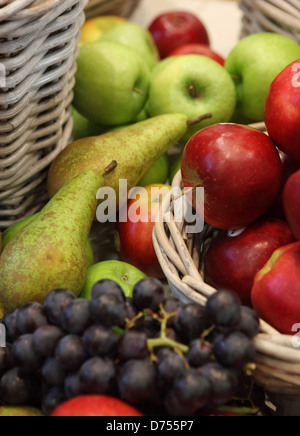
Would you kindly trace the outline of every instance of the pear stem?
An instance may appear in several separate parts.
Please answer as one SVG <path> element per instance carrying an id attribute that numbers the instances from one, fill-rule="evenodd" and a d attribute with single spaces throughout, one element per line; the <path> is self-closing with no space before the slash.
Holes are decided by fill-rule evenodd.
<path id="1" fill-rule="evenodd" d="M 104 177 L 112 172 L 117 166 L 118 165 L 116 160 L 115 160 L 113 161 L 112 161 L 110 165 L 108 165 L 104 171 L 103 176 Z"/>
<path id="2" fill-rule="evenodd" d="M 192 126 L 201 122 L 207 119 L 212 118 L 213 115 L 211 113 L 207 113 L 207 114 L 200 116 L 200 117 L 188 119 L 187 122 L 188 127 Z"/>

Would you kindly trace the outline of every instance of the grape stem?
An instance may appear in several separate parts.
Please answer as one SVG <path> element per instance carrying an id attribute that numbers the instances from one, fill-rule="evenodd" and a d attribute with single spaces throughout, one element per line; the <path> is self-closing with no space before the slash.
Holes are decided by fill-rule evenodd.
<path id="1" fill-rule="evenodd" d="M 149 339 L 147 340 L 148 348 L 151 354 L 152 353 L 153 353 L 154 348 L 161 347 L 166 347 L 173 348 L 175 351 L 178 350 L 184 353 L 184 354 L 188 353 L 189 347 L 183 344 L 181 344 L 167 337 L 159 337 L 161 338 Z"/>
<path id="2" fill-rule="evenodd" d="M 201 340 L 207 345 L 211 345 L 211 343 L 205 339 L 217 328 L 215 325 L 212 325 L 211 327 L 204 331 L 202 335 L 201 336 Z"/>
<path id="3" fill-rule="evenodd" d="M 126 318 L 125 320 L 126 326 L 126 330 L 128 330 L 132 329 L 135 325 L 136 322 L 140 319 L 144 317 L 144 313 L 142 312 L 141 312 L 132 319 L 130 319 Z"/>
<path id="4" fill-rule="evenodd" d="M 168 330 L 167 326 L 168 320 L 177 315 L 177 313 L 167 313 L 164 309 L 162 305 L 160 305 L 160 310 L 163 316 L 161 319 L 157 314 L 152 314 L 153 318 L 157 319 L 161 324 L 161 329 L 159 338 L 148 339 L 147 341 L 148 349 L 153 357 L 153 352 L 155 348 L 160 347 L 166 347 L 173 348 L 176 353 L 176 351 L 180 353 L 187 354 L 189 350 L 189 347 L 185 345 L 175 341 L 167 337 Z M 154 356 L 154 360 L 156 360 L 155 358 Z"/>
<path id="5" fill-rule="evenodd" d="M 235 413 L 241 415 L 255 415 L 259 413 L 259 408 L 255 407 L 251 408 L 245 407 L 239 407 L 229 406 L 223 405 L 225 406 L 219 406 L 217 410 L 220 412 L 228 412 Z"/>

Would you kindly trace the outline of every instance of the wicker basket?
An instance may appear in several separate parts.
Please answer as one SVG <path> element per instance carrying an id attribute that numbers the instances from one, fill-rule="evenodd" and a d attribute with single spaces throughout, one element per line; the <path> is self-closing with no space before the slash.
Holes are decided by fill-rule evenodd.
<path id="1" fill-rule="evenodd" d="M 300 0 L 240 0 L 240 6 L 244 13 L 242 31 L 242 37 L 255 33 L 264 31 L 268 31 L 282 34 L 299 42 L 300 42 Z"/>
<path id="2" fill-rule="evenodd" d="M 73 96 L 74 77 L 76 69 L 76 59 L 78 52 L 78 42 L 80 35 L 80 28 L 84 21 L 84 8 L 88 0 L 0 0 L 0 150 L 0 227 L 5 228 L 22 218 L 37 211 L 47 199 L 45 181 L 49 165 L 68 143 L 72 129 L 70 106 Z"/>
<path id="3" fill-rule="evenodd" d="M 210 243 L 219 231 L 206 225 L 201 233 L 195 234 L 186 234 L 186 228 L 187 224 L 182 217 L 182 223 L 175 222 L 174 213 L 174 200 L 172 190 L 164 199 L 162 203 L 159 216 L 153 234 L 153 241 L 157 256 L 174 295 L 185 302 L 196 302 L 202 305 L 206 304 L 207 299 L 217 290 L 205 283 L 203 276 L 203 257 Z M 292 337 L 281 334 L 265 322 L 260 320 L 261 327 L 260 332 L 254 341 L 256 352 L 256 368 L 254 376 L 257 383 L 269 393 L 284 395 L 300 395 L 300 352 L 299 348 L 293 348 Z M 181 171 L 179 171 L 173 182 L 173 188 L 182 189 Z M 255 125 L 255 127 L 264 130 L 264 125 Z M 300 403 L 297 408 L 300 414 Z"/>
<path id="4" fill-rule="evenodd" d="M 88 4 L 85 11 L 87 19 L 88 18 L 104 15 L 114 15 L 121 16 L 125 18 L 129 17 L 137 6 L 140 0 L 89 0 Z"/>

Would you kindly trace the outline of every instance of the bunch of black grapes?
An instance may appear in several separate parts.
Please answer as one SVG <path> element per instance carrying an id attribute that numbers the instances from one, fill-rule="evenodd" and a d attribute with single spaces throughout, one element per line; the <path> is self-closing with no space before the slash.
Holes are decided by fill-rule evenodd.
<path id="1" fill-rule="evenodd" d="M 176 416 L 192 416 L 206 409 L 214 409 L 231 401 L 237 391 L 240 379 L 251 366 L 254 356 L 253 339 L 259 331 L 259 321 L 254 311 L 241 305 L 234 293 L 227 291 L 218 291 L 208 301 L 205 308 L 195 303 L 185 304 L 174 297 L 166 295 L 161 281 L 147 277 L 135 286 L 132 298 L 126 298 L 119 285 L 109 280 L 102 280 L 92 288 L 92 301 L 76 298 L 69 290 L 59 289 L 51 291 L 46 298 L 44 304 L 31 303 L 6 314 L 2 321 L 6 329 L 8 347 L 0 349 L 0 402 L 7 405 L 32 405 L 40 407 L 47 416 L 59 405 L 70 398 L 87 394 L 101 394 L 115 396 L 143 410 L 159 410 L 161 414 Z"/>

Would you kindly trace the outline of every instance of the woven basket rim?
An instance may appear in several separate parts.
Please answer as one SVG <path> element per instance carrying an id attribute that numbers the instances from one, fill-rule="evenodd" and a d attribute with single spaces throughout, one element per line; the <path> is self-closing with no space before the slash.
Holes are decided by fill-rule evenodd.
<path id="1" fill-rule="evenodd" d="M 300 43 L 300 4 L 299 0 L 240 0 L 239 4 L 243 14 L 242 23 L 243 23 L 241 36 L 244 37 L 250 34 L 264 31 L 278 33 L 294 40 Z"/>
<path id="2" fill-rule="evenodd" d="M 79 51 L 80 29 L 85 20 L 84 9 L 88 0 L 0 0 L 0 35 L 4 39 L 1 48 L 6 75 L 6 81 L 0 96 L 0 113 L 2 121 L 0 131 L 1 158 L 0 163 L 0 228 L 5 229 L 40 209 L 49 200 L 46 188 L 47 170 L 54 159 L 69 143 L 73 126 L 71 106 L 75 81 L 76 61 Z"/>
<path id="3" fill-rule="evenodd" d="M 88 19 L 103 15 L 118 15 L 124 17 L 129 17 L 134 10 L 139 4 L 140 0 L 89 0 L 89 1 L 85 9 L 86 14 L 86 18 Z"/>
<path id="4" fill-rule="evenodd" d="M 187 243 L 188 235 L 184 235 L 184 225 L 176 222 L 171 212 L 171 205 L 174 200 L 172 190 L 163 199 L 153 231 L 153 243 L 160 264 L 174 295 L 186 302 L 196 302 L 204 306 L 209 297 L 218 291 L 211 286 L 205 283 Z M 253 341 L 257 356 L 256 364 L 257 368 L 255 375 L 256 380 L 272 392 L 300 395 L 300 349 L 294 347 L 293 336 L 282 334 L 260 318 L 260 332 Z M 181 170 L 179 170 L 173 181 L 172 188 L 182 188 Z M 251 125 L 255 130 L 266 131 L 264 122 Z M 204 231 L 213 231 L 212 227 L 206 225 Z M 204 238 L 204 233 L 198 236 Z"/>
<path id="5" fill-rule="evenodd" d="M 5 6 L 0 8 L 0 20 L 10 20 L 12 16 L 14 20 L 25 20 L 30 18 L 34 18 L 56 8 L 57 5 L 61 3 L 61 0 L 15 0 Z"/>

